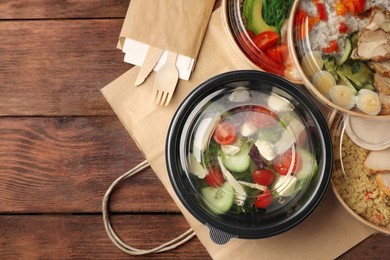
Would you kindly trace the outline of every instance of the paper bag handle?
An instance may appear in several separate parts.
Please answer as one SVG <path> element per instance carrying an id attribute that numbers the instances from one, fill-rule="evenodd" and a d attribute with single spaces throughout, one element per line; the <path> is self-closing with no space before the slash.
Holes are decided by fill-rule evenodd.
<path id="1" fill-rule="evenodd" d="M 194 230 L 190 229 L 182 234 L 168 242 L 154 248 L 150 249 L 138 249 L 128 245 L 119 238 L 112 227 L 111 224 L 108 212 L 108 208 L 109 200 L 111 193 L 116 186 L 121 182 L 127 178 L 132 176 L 141 171 L 145 169 L 150 166 L 146 160 L 141 163 L 132 169 L 118 177 L 110 186 L 106 192 L 103 199 L 102 206 L 103 220 L 106 231 L 111 241 L 121 250 L 129 254 L 134 255 L 143 255 L 163 252 L 171 250 L 185 243 L 195 236 Z"/>

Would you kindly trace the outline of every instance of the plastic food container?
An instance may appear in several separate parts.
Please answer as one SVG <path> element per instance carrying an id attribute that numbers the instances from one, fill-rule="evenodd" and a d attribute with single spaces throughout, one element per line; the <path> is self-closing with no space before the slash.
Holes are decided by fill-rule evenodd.
<path id="1" fill-rule="evenodd" d="M 281 76 L 295 83 L 302 83 L 300 77 L 291 60 L 287 44 L 287 25 L 290 7 L 284 7 L 286 11 L 284 12 L 286 19 L 277 26 L 268 26 L 263 23 L 263 18 L 256 15 L 264 9 L 262 0 L 222 0 L 222 7 L 224 26 L 231 43 L 239 54 L 255 69 L 264 71 Z M 280 1 L 283 6 L 287 0 L 285 1 Z M 274 12 L 270 11 L 272 17 Z"/>
<path id="2" fill-rule="evenodd" d="M 195 218 L 210 228 L 210 235 L 214 242 L 221 244 L 226 243 L 231 237 L 248 238 L 265 238 L 287 231 L 308 217 L 321 201 L 327 189 L 331 176 L 333 158 L 331 138 L 326 121 L 317 106 L 297 86 L 282 78 L 265 72 L 248 70 L 230 72 L 213 77 L 199 86 L 188 95 L 176 111 L 169 128 L 166 145 L 166 162 L 170 180 L 177 195 L 183 204 Z"/>
<path id="3" fill-rule="evenodd" d="M 379 232 L 390 235 L 390 203 L 389 184 L 390 170 L 374 173 L 373 170 L 383 169 L 382 165 L 388 161 L 390 157 L 390 134 L 388 130 L 390 127 L 390 120 L 379 122 L 346 115 L 337 115 L 332 124 L 331 132 L 334 145 L 334 155 L 335 159 L 332 177 L 332 188 L 335 193 L 337 198 L 346 210 L 353 216 L 361 222 Z"/>
<path id="4" fill-rule="evenodd" d="M 390 118 L 390 87 L 384 87 L 390 80 L 390 71 L 385 62 L 383 51 L 390 49 L 390 43 L 386 38 L 385 25 L 378 21 L 378 17 L 384 18 L 387 10 L 387 19 L 389 19 L 390 7 L 389 1 L 376 1 L 375 8 L 372 12 L 367 10 L 374 6 L 371 1 L 366 0 L 366 5 L 357 7 L 344 6 L 343 1 L 322 1 L 303 0 L 294 2 L 288 26 L 288 36 L 290 52 L 294 64 L 306 86 L 320 101 L 332 108 L 349 115 L 362 117 L 370 119 L 375 118 L 381 119 Z"/>

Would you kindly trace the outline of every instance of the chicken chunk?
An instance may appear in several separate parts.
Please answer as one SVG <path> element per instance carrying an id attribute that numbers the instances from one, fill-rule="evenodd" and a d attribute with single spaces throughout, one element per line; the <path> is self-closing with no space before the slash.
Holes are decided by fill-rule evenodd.
<path id="1" fill-rule="evenodd" d="M 390 95 L 390 79 L 389 77 L 385 77 L 379 74 L 380 73 L 375 73 L 374 76 L 374 85 L 377 90 L 385 95 Z"/>
<path id="2" fill-rule="evenodd" d="M 353 51 L 351 58 L 361 60 L 386 61 L 390 61 L 390 34 L 382 30 L 370 31 L 372 30 L 365 29 L 360 35 L 357 47 Z"/>
<path id="3" fill-rule="evenodd" d="M 376 174 L 374 173 L 389 172 L 390 170 L 390 159 L 389 161 L 390 155 L 390 148 L 385 149 L 377 151 L 371 151 L 367 157 L 364 163 L 365 167 L 367 167 L 371 173 Z"/>
<path id="4" fill-rule="evenodd" d="M 378 73 L 383 77 L 385 77 L 390 78 L 390 61 L 385 61 L 383 62 L 369 62 L 368 64 L 374 71 Z"/>
<path id="5" fill-rule="evenodd" d="M 368 25 L 359 34 L 359 38 L 357 46 L 353 51 L 351 57 L 352 59 L 363 60 L 371 60 L 377 62 L 390 61 L 390 12 L 376 9 L 373 10 L 368 22 Z"/>
<path id="6" fill-rule="evenodd" d="M 390 18 L 389 11 L 386 11 L 384 12 L 378 9 L 374 9 L 369 19 L 369 23 L 366 27 L 366 29 L 373 31 L 380 29 L 381 29 L 386 32 L 389 32 L 390 30 Z"/>

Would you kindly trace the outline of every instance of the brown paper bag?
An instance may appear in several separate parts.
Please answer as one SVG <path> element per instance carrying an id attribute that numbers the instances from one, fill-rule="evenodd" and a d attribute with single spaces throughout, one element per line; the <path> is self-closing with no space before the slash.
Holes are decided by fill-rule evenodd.
<path id="1" fill-rule="evenodd" d="M 168 107 L 156 107 L 150 102 L 154 75 L 146 81 L 142 87 L 134 87 L 129 84 L 137 76 L 138 68 L 134 68 L 124 74 L 102 89 L 102 93 L 142 151 L 156 173 L 209 253 L 213 259 L 251 259 L 255 258 L 268 259 L 334 259 L 373 233 L 374 231 L 363 225 L 347 213 L 334 197 L 333 193 L 329 191 L 322 203 L 308 219 L 291 230 L 274 237 L 256 240 L 234 239 L 224 245 L 217 245 L 211 241 L 207 228 L 193 217 L 184 207 L 175 194 L 168 177 L 165 164 L 164 147 L 168 126 L 175 111 L 179 104 L 190 91 L 204 81 L 217 74 L 228 71 L 240 69 L 249 69 L 250 67 L 234 50 L 224 32 L 221 12 L 220 8 L 213 13 L 200 53 L 197 67 L 190 81 L 180 81 L 172 101 Z"/>
<path id="2" fill-rule="evenodd" d="M 196 59 L 204 37 L 204 34 L 207 28 L 215 0 L 131 0 L 121 31 L 117 48 L 122 49 L 126 37 L 165 50 L 173 52 Z"/>

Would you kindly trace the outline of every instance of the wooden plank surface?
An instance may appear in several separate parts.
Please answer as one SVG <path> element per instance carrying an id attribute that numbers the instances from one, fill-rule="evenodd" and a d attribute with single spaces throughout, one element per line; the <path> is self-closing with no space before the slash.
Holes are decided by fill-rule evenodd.
<path id="1" fill-rule="evenodd" d="M 117 38 L 124 19 L 73 19 L 71 20 L 58 20 L 4 21 L 0 22 L 0 59 L 2 66 L 0 73 L 0 115 L 29 116 L 43 115 L 47 116 L 54 115 L 113 115 L 112 110 L 100 92 L 101 88 L 132 67 L 123 62 L 123 53 L 116 48 Z"/>
<path id="2" fill-rule="evenodd" d="M 123 63 L 123 53 L 115 47 L 128 5 L 129 0 L 27 0 L 1 0 L 0 5 L 0 225 L 0 259 L 91 259 L 126 259 L 130 257 L 114 246 L 104 230 L 101 214 L 101 203 L 103 195 L 114 179 L 143 160 L 143 156 L 100 93 L 101 88 L 133 66 Z M 145 248 L 167 241 L 187 229 L 188 225 L 152 170 L 147 170 L 127 180 L 114 191 L 111 201 L 114 227 L 125 241 L 132 245 Z M 384 259 L 390 254 L 389 237 L 374 235 L 347 252 L 339 259 L 355 259 L 364 256 L 368 259 Z M 173 259 L 210 259 L 208 254 L 196 237 L 188 243 L 173 251 L 140 258 Z M 216 0 L 216 7 L 220 6 L 221 0 Z"/>
<path id="3" fill-rule="evenodd" d="M 128 259 L 132 257 L 117 248 L 109 239 L 102 224 L 102 218 L 98 215 L 59 215 L 23 216 L 0 216 L 0 259 Z M 188 230 L 188 224 L 181 215 L 162 215 L 157 215 L 120 215 L 112 217 L 112 225 L 123 241 L 139 249 L 150 249 L 172 239 Z M 137 259 L 153 258 L 158 259 L 200 259 L 211 259 L 200 243 L 198 239 L 194 238 L 182 246 L 172 251 L 150 256 L 142 256 Z"/>
<path id="4" fill-rule="evenodd" d="M 81 212 L 92 213 L 101 212 L 101 201 L 105 192 L 113 180 L 145 159 L 116 116 L 105 116 L 103 117 L 62 117 L 58 118 L 42 117 L 24 117 L 20 118 L 8 117 L 0 119 L 0 170 L 0 192 L 1 196 L 0 212 L 15 213 L 52 213 Z M 123 188 L 119 187 L 114 193 L 112 199 L 114 201 L 112 210 L 119 212 L 178 212 L 177 207 L 150 168 L 130 179 Z M 150 199 L 150 194 L 156 194 L 155 198 Z"/>
<path id="5" fill-rule="evenodd" d="M 26 19 L 30 20 L 33 19 L 56 19 L 79 18 L 115 18 L 119 17 L 122 18 L 125 16 L 127 8 L 129 4 L 129 0 L 70 0 L 64 1 L 42 0 L 1 0 L 0 7 L 0 19 L 11 19 L 15 20 Z"/>

